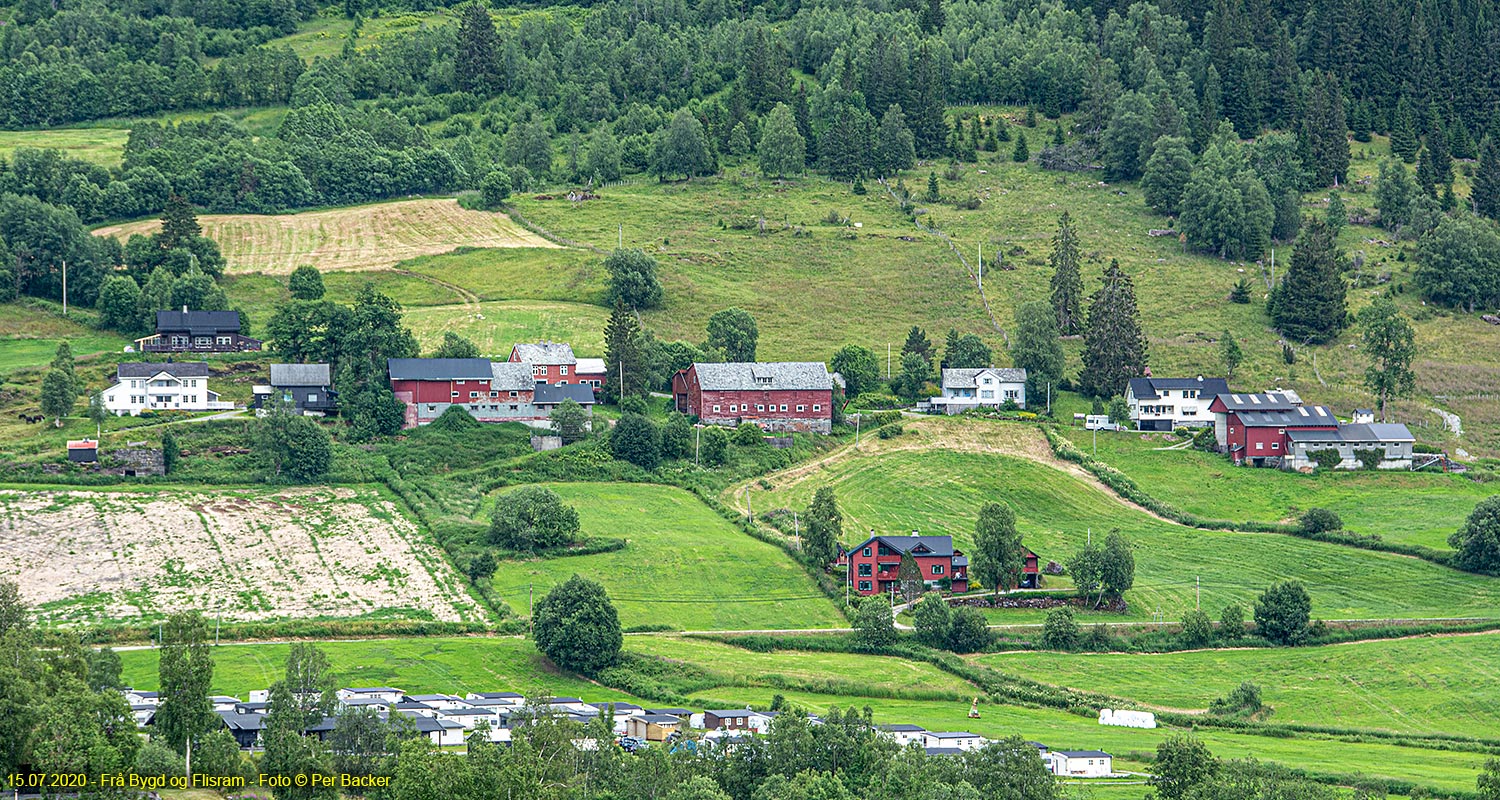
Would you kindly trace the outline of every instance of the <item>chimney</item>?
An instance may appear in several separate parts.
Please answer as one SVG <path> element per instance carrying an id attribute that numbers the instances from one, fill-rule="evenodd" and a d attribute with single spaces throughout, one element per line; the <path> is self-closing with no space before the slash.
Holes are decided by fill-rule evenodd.
<path id="1" fill-rule="evenodd" d="M 919 532 L 917 529 L 913 529 L 911 533 L 913 537 L 919 536 Z"/>
<path id="2" fill-rule="evenodd" d="M 187 305 L 185 303 L 182 307 L 182 313 L 187 313 L 188 309 Z"/>

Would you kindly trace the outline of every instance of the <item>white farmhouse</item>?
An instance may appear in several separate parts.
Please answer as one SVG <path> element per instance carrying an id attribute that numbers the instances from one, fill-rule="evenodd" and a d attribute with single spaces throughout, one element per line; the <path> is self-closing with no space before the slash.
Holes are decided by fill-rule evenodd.
<path id="1" fill-rule="evenodd" d="M 116 382 L 101 393 L 105 409 L 117 415 L 137 415 L 144 411 L 209 411 L 232 410 L 235 404 L 220 401 L 218 393 L 208 389 L 209 370 L 207 362 L 163 363 L 159 364 L 131 362 L 118 364 Z"/>
<path id="2" fill-rule="evenodd" d="M 1042 756 L 1050 771 L 1055 775 L 1073 777 L 1109 777 L 1112 773 L 1112 756 L 1104 751 L 1092 750 L 1090 751 L 1050 751 Z"/>
<path id="3" fill-rule="evenodd" d="M 925 405 L 930 411 L 953 414 L 980 407 L 997 408 L 1010 401 L 1023 410 L 1026 406 L 1026 370 L 1017 368 L 990 368 L 972 369 L 942 369 L 942 397 L 932 397 Z"/>
<path id="4" fill-rule="evenodd" d="M 970 732 L 941 732 L 923 731 L 921 740 L 924 747 L 929 748 L 949 748 L 964 751 L 981 749 L 986 743 L 985 738 Z"/>
<path id="5" fill-rule="evenodd" d="M 1230 392 L 1224 378 L 1206 378 L 1200 375 L 1195 378 L 1160 378 L 1146 377 L 1134 378 L 1129 381 L 1125 397 L 1130 410 L 1130 419 L 1136 430 L 1170 431 L 1178 427 L 1206 427 L 1214 423 L 1214 415 L 1207 409 L 1217 395 Z"/>

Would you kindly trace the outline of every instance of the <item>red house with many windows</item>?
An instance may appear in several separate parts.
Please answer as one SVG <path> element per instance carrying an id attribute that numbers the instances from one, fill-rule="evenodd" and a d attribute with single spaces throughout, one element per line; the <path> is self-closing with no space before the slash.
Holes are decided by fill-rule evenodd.
<path id="1" fill-rule="evenodd" d="M 923 536 L 914 534 L 910 536 L 873 536 L 851 549 L 847 555 L 849 584 L 859 595 L 870 595 L 898 590 L 900 580 L 898 574 L 902 555 L 909 552 L 917 563 L 924 585 L 935 586 L 945 580 L 950 581 L 952 591 L 963 592 L 968 590 L 968 559 L 962 552 L 954 549 L 951 536 Z M 1030 562 L 1034 569 L 1034 556 Z"/>
<path id="2" fill-rule="evenodd" d="M 696 417 L 705 424 L 733 426 L 749 422 L 769 431 L 796 431 L 831 434 L 833 411 L 833 377 L 822 362 L 736 362 L 732 363 L 695 363 L 673 376 L 673 393 L 677 411 Z"/>
<path id="3" fill-rule="evenodd" d="M 1291 454 L 1291 440 L 1287 431 L 1337 430 L 1339 422 L 1326 406 L 1305 406 L 1295 392 L 1272 392 L 1260 394 L 1219 394 L 1208 407 L 1215 416 L 1216 440 L 1220 451 L 1229 455 L 1235 464 L 1279 467 Z"/>
<path id="4" fill-rule="evenodd" d="M 406 406 L 406 428 L 425 424 L 439 417 L 451 405 L 458 405 L 480 422 L 521 422 L 537 427 L 546 426 L 552 408 L 570 398 L 590 412 L 594 403 L 593 388 L 579 384 L 550 385 L 534 381 L 531 364 L 493 361 L 486 359 L 388 359 L 388 369 L 391 386 L 396 398 Z"/>
<path id="5" fill-rule="evenodd" d="M 521 343 L 513 345 L 509 359 L 510 363 L 525 363 L 531 365 L 533 377 L 537 383 L 564 384 L 576 381 L 575 370 L 578 360 L 569 344 L 545 341 L 538 343 Z"/>

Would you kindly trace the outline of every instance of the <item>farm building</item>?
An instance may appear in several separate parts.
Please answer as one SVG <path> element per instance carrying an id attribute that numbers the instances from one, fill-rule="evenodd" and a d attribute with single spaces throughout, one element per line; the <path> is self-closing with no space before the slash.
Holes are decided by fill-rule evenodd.
<path id="1" fill-rule="evenodd" d="M 921 735 L 924 747 L 931 748 L 954 748 L 962 751 L 977 750 L 983 748 L 987 742 L 984 738 L 976 734 L 968 732 L 939 732 L 923 731 Z"/>
<path id="2" fill-rule="evenodd" d="M 570 344 L 543 341 L 539 343 L 521 343 L 513 346 L 509 359 L 513 363 L 526 363 L 531 365 L 533 376 L 538 384 L 582 384 L 597 388 L 602 385 L 605 369 L 603 359 L 577 359 Z"/>
<path id="3" fill-rule="evenodd" d="M 332 388 L 331 368 L 329 364 L 271 364 L 269 384 L 254 386 L 251 406 L 260 414 L 278 405 L 282 405 L 297 413 L 309 416 L 323 416 L 337 410 L 337 392 Z"/>
<path id="4" fill-rule="evenodd" d="M 1053 775 L 1073 777 L 1106 777 L 1112 774 L 1112 756 L 1104 751 L 1094 750 L 1090 751 L 1051 751 L 1043 755 L 1044 761 Z"/>
<path id="5" fill-rule="evenodd" d="M 913 742 L 921 743 L 926 730 L 918 725 L 908 723 L 880 724 L 877 731 L 882 735 L 896 742 L 899 747 L 905 747 Z"/>
<path id="6" fill-rule="evenodd" d="M 1336 450 L 1341 457 L 1336 469 L 1354 469 L 1370 466 L 1362 463 L 1361 452 L 1378 454 L 1380 460 L 1374 467 L 1380 469 L 1408 469 L 1412 466 L 1414 437 L 1403 424 L 1353 423 L 1341 425 L 1334 430 L 1318 429 L 1292 429 L 1287 432 L 1290 450 L 1285 465 L 1288 469 L 1314 469 L 1318 464 L 1310 457 L 1319 450 Z"/>
<path id="7" fill-rule="evenodd" d="M 979 369 L 943 369 L 941 377 L 942 396 L 931 398 L 919 406 L 919 410 L 935 413 L 954 414 L 977 408 L 999 408 L 1009 401 L 1022 410 L 1026 407 L 1026 370 L 1017 368 L 983 368 Z"/>
<path id="8" fill-rule="evenodd" d="M 217 353 L 261 350 L 262 341 L 241 334 L 241 317 L 238 311 L 188 311 L 185 306 L 181 311 L 158 311 L 156 315 L 156 329 L 154 334 L 135 341 L 140 352 L 161 353 L 191 352 L 196 353 Z"/>
<path id="9" fill-rule="evenodd" d="M 661 742 L 680 731 L 682 724 L 681 718 L 668 714 L 648 713 L 629 717 L 626 721 L 626 734 L 640 738 L 650 742 Z"/>
<path id="10" fill-rule="evenodd" d="M 954 549 L 951 536 L 921 536 L 914 533 L 910 536 L 872 536 L 849 551 L 848 556 L 847 579 L 859 595 L 870 595 L 899 589 L 899 568 L 903 554 L 910 553 L 916 562 L 925 586 L 940 586 L 946 581 L 953 591 L 962 592 L 968 589 L 968 559 L 962 552 Z"/>
<path id="11" fill-rule="evenodd" d="M 708 710 L 704 712 L 704 727 L 709 730 L 727 729 L 732 730 L 742 730 L 751 728 L 751 718 L 757 713 L 749 709 L 739 709 L 737 710 Z"/>
<path id="12" fill-rule="evenodd" d="M 1206 378 L 1200 375 L 1195 378 L 1161 378 L 1147 377 L 1133 378 L 1129 381 L 1125 397 L 1130 409 L 1130 418 L 1136 430 L 1170 431 L 1178 427 L 1206 427 L 1213 424 L 1215 418 L 1208 408 L 1217 396 L 1230 393 L 1226 381 L 1221 378 Z"/>
<path id="13" fill-rule="evenodd" d="M 679 412 L 698 417 L 705 424 L 731 426 L 749 422 L 769 431 L 796 431 L 828 434 L 832 431 L 834 381 L 825 364 L 818 362 L 735 362 L 731 363 L 696 363 L 674 375 L 672 383 L 676 408 Z"/>
<path id="14" fill-rule="evenodd" d="M 551 385 L 537 383 L 530 364 L 511 362 L 491 362 L 486 358 L 470 359 L 390 359 L 388 365 L 391 386 L 396 396 L 406 407 L 406 427 L 413 427 L 434 421 L 451 405 L 459 405 L 480 422 L 520 422 L 537 427 L 547 426 L 549 412 L 565 399 L 574 399 L 590 414 L 595 401 L 591 387 L 574 384 Z"/>
<path id="15" fill-rule="evenodd" d="M 1248 464 L 1254 466 L 1281 466 L 1290 449 L 1287 430 L 1332 430 L 1338 428 L 1338 419 L 1324 406 L 1305 406 L 1294 392 L 1279 391 L 1259 394 L 1220 394 L 1209 404 L 1209 410 L 1213 413 L 1217 446 L 1220 451 L 1229 455 L 1235 464 Z"/>
<path id="16" fill-rule="evenodd" d="M 116 382 L 102 391 L 102 401 L 107 410 L 117 415 L 137 415 L 144 411 L 209 411 L 232 410 L 235 404 L 219 401 L 219 394 L 208 389 L 209 368 L 206 362 L 188 362 L 159 364 L 128 362 L 118 364 Z"/>
<path id="17" fill-rule="evenodd" d="M 98 441 L 84 439 L 86 440 L 69 440 L 66 444 L 68 459 L 70 463 L 97 463 Z"/>

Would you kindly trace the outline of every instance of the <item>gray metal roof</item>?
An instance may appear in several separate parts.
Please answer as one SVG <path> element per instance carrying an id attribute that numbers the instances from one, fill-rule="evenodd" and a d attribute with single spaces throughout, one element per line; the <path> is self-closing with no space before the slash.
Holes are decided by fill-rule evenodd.
<path id="1" fill-rule="evenodd" d="M 539 388 L 532 373 L 532 367 L 531 363 L 490 361 L 489 376 L 491 383 L 491 388 L 498 391 L 530 391 L 535 388 Z"/>
<path id="2" fill-rule="evenodd" d="M 570 344 L 544 341 L 539 343 L 518 343 L 513 346 L 512 357 L 522 363 L 541 365 L 570 365 L 578 363 Z"/>
<path id="3" fill-rule="evenodd" d="M 634 718 L 649 723 L 661 725 L 674 724 L 681 724 L 682 721 L 679 716 L 668 714 L 660 714 L 648 713 L 643 715 L 638 715 Z"/>
<path id="4" fill-rule="evenodd" d="M 930 757 L 945 756 L 959 756 L 964 752 L 961 748 L 953 747 L 928 747 L 924 749 L 926 755 Z"/>
<path id="5" fill-rule="evenodd" d="M 582 384 L 571 384 L 561 385 L 537 383 L 534 390 L 534 404 L 541 404 L 559 403 L 567 399 L 571 399 L 582 405 L 592 405 L 596 402 L 592 387 Z"/>
<path id="6" fill-rule="evenodd" d="M 1293 391 L 1282 390 L 1277 392 L 1261 393 L 1220 393 L 1216 399 L 1230 411 L 1265 411 L 1296 408 L 1302 404 L 1300 397 Z"/>
<path id="7" fill-rule="evenodd" d="M 165 373 L 177 378 L 208 377 L 210 373 L 208 364 L 203 362 L 148 363 L 139 362 L 125 362 L 118 365 L 118 377 L 122 379 L 132 379 L 149 378 L 159 374 Z"/>
<path id="8" fill-rule="evenodd" d="M 1300 406 L 1291 409 L 1271 411 L 1242 411 L 1237 415 L 1241 423 L 1248 427 L 1289 427 L 1334 426 L 1339 424 L 1336 416 L 1325 406 Z"/>
<path id="9" fill-rule="evenodd" d="M 1068 758 L 1113 758 L 1108 753 L 1100 750 L 1078 751 L 1074 751 L 1054 750 L 1053 753 L 1064 756 Z"/>
<path id="10" fill-rule="evenodd" d="M 896 723 L 894 724 L 884 724 L 876 726 L 881 730 L 892 732 L 925 732 L 925 728 L 918 725 L 907 723 Z"/>
<path id="11" fill-rule="evenodd" d="M 323 387 L 331 385 L 331 368 L 329 364 L 270 364 L 270 385 L 277 387 Z"/>
<path id="12" fill-rule="evenodd" d="M 731 710 L 706 710 L 704 714 L 709 714 L 719 718 L 734 717 L 732 718 L 747 717 L 755 713 L 752 709 L 733 709 Z"/>
<path id="13" fill-rule="evenodd" d="M 924 556 L 951 557 L 954 553 L 951 536 L 935 536 L 873 536 L 851 549 L 857 550 L 875 541 L 879 541 L 899 553 L 904 553 L 911 549 L 923 544 L 930 552 L 920 554 Z"/>
<path id="14" fill-rule="evenodd" d="M 970 738 L 979 738 L 978 735 L 970 732 L 926 732 L 926 735 L 934 738 L 943 739 Z"/>
<path id="15" fill-rule="evenodd" d="M 700 362 L 693 365 L 701 388 L 707 390 L 812 390 L 831 391 L 833 387 L 832 379 L 825 364 L 821 362 L 744 362 L 710 363 Z"/>
<path id="16" fill-rule="evenodd" d="M 1287 431 L 1288 439 L 1294 442 L 1341 442 L 1342 438 L 1340 431 L 1335 429 L 1293 429 Z"/>
<path id="17" fill-rule="evenodd" d="M 978 375 L 985 372 L 994 373 L 1000 382 L 1017 383 L 1024 383 L 1026 379 L 1026 370 L 1019 368 L 956 368 L 942 370 L 942 388 L 975 388 Z"/>
<path id="18" fill-rule="evenodd" d="M 393 380 L 485 380 L 491 378 L 491 361 L 483 358 L 462 359 L 454 358 L 394 358 L 388 360 L 389 377 Z"/>
<path id="19" fill-rule="evenodd" d="M 241 326 L 239 311 L 157 311 L 156 316 L 156 329 L 158 333 L 173 331 L 187 331 L 193 334 L 207 335 L 222 332 L 238 333 Z"/>
<path id="20" fill-rule="evenodd" d="M 1195 378 L 1165 378 L 1143 377 L 1129 379 L 1129 385 L 1132 395 L 1138 399 L 1157 399 L 1161 390 L 1179 390 L 1198 389 L 1201 395 L 1210 397 L 1230 392 L 1226 380 L 1221 378 L 1207 378 L 1200 376 Z"/>
<path id="21" fill-rule="evenodd" d="M 1414 442 L 1414 437 L 1404 424 L 1360 423 L 1342 425 L 1334 430 L 1288 430 L 1288 437 L 1293 441 L 1320 442 L 1336 442 L 1349 444 L 1370 443 L 1389 443 Z"/>

